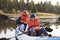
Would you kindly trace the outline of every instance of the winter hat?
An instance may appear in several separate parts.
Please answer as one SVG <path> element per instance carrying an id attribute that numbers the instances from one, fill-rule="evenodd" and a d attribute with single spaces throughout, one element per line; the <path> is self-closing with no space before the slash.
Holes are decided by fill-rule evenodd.
<path id="1" fill-rule="evenodd" d="M 30 18 L 34 17 L 35 19 L 36 15 L 35 14 L 31 14 L 30 17 Z"/>

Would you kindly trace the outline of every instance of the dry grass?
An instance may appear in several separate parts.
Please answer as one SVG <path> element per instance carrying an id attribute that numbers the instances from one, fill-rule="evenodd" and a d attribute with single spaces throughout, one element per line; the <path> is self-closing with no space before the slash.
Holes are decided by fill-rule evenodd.
<path id="1" fill-rule="evenodd" d="M 4 13 L 1 9 L 0 12 L 0 14 L 3 14 Z"/>
<path id="2" fill-rule="evenodd" d="M 50 13 L 42 13 L 38 12 L 35 14 L 42 16 L 55 16 L 60 15 L 60 14 Z"/>
<path id="3" fill-rule="evenodd" d="M 59 16 L 60 16 L 60 14 L 48 13 L 43 13 L 37 12 L 36 15 L 41 18 L 55 18 Z"/>
<path id="4" fill-rule="evenodd" d="M 60 15 L 60 14 L 49 13 L 45 13 L 37 12 L 38 13 L 34 13 L 38 16 L 36 17 L 43 18 L 58 18 Z M 19 13 L 4 13 L 4 15 L 6 15 L 10 17 L 18 17 L 19 15 Z"/>

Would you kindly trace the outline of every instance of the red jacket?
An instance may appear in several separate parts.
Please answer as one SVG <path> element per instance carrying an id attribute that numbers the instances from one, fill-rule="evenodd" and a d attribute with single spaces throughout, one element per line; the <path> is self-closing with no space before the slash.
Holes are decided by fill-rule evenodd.
<path id="1" fill-rule="evenodd" d="M 30 16 L 28 12 L 26 15 L 23 15 L 23 13 L 20 13 L 20 15 L 22 22 L 26 22 L 26 18 L 27 20 Z"/>
<path id="2" fill-rule="evenodd" d="M 40 21 L 37 17 L 35 20 L 35 21 L 30 20 L 32 19 L 28 19 L 27 18 L 26 23 L 29 25 L 30 29 L 35 28 L 37 30 L 40 28 L 38 27 L 40 23 Z"/>

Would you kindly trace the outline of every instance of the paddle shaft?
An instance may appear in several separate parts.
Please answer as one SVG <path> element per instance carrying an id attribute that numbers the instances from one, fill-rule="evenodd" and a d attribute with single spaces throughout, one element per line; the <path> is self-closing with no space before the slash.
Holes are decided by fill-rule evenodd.
<path id="1" fill-rule="evenodd" d="M 16 36 L 15 36 L 11 38 L 7 38 L 10 39 L 17 37 Z M 25 33 L 22 33 L 18 35 L 19 36 Z"/>

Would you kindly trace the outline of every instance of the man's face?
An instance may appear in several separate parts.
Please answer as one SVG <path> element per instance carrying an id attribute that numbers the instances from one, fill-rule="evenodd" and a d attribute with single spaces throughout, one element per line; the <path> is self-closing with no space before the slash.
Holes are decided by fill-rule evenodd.
<path id="1" fill-rule="evenodd" d="M 26 11 L 24 11 L 23 14 L 26 15 Z"/>
<path id="2" fill-rule="evenodd" d="M 34 21 L 35 19 L 35 17 L 32 17 L 31 20 Z"/>

